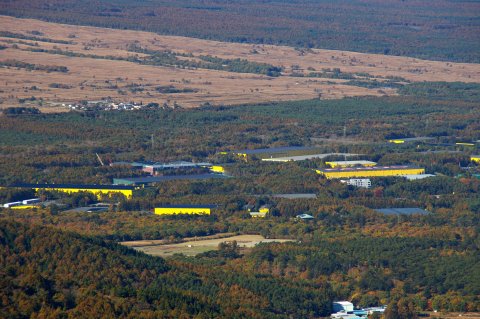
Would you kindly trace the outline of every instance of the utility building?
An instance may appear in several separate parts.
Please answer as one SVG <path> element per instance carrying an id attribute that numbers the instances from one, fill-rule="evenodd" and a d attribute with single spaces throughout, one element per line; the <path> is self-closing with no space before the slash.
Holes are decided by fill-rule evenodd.
<path id="1" fill-rule="evenodd" d="M 325 176 L 327 179 L 344 178 L 367 177 L 381 177 L 394 176 L 407 175 L 424 174 L 426 169 L 412 166 L 374 166 L 372 167 L 357 167 L 337 168 L 333 168 L 317 169 L 316 172 L 321 175 Z"/>
<path id="2" fill-rule="evenodd" d="M 212 209 L 217 207 L 214 205 L 167 205 L 163 206 L 154 208 L 154 213 L 158 215 L 175 215 L 179 214 L 198 215 L 210 215 Z"/>

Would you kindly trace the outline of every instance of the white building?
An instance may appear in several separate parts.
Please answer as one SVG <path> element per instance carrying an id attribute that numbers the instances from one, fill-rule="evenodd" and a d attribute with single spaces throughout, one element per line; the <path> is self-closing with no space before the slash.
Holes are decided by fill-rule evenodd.
<path id="1" fill-rule="evenodd" d="M 337 302 L 333 302 L 333 312 L 336 313 L 342 312 L 344 313 L 353 312 L 354 308 L 354 307 L 353 303 L 346 301 L 335 301 Z"/>
<path id="2" fill-rule="evenodd" d="M 342 183 L 346 183 L 347 185 L 356 186 L 354 187 L 370 188 L 371 186 L 371 180 L 369 179 L 350 179 L 348 180 L 341 180 Z"/>

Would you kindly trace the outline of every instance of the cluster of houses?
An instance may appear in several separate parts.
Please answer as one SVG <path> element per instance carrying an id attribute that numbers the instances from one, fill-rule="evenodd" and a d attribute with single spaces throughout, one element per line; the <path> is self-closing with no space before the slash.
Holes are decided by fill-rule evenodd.
<path id="1" fill-rule="evenodd" d="M 152 103 L 144 105 L 145 104 L 140 104 L 132 102 L 123 102 L 117 103 L 109 101 L 84 101 L 86 102 L 71 104 L 62 104 L 62 106 L 67 107 L 71 110 L 80 111 L 129 111 L 145 109 L 152 108 L 158 108 L 158 103 Z"/>

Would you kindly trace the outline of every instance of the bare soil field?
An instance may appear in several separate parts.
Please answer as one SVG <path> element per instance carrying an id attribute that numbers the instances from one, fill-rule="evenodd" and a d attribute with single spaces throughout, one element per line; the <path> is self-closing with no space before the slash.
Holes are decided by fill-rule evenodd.
<path id="1" fill-rule="evenodd" d="M 186 107 L 196 107 L 206 102 L 216 105 L 225 105 L 320 98 L 327 99 L 360 96 L 396 95 L 396 89 L 387 87 L 371 88 L 346 84 L 347 79 L 320 77 L 298 77 L 328 69 L 338 69 L 343 73 L 368 74 L 368 80 L 386 81 L 388 77 L 400 77 L 409 81 L 445 81 L 480 82 L 480 64 L 475 64 L 429 61 L 412 58 L 318 49 L 304 50 L 281 46 L 227 43 L 174 36 L 162 36 L 154 33 L 67 25 L 44 22 L 37 20 L 0 16 L 0 29 L 12 33 L 8 36 L 0 36 L 0 63 L 9 60 L 44 66 L 65 66 L 69 72 L 50 72 L 43 70 L 30 70 L 13 66 L 0 66 L 0 108 L 18 105 L 20 99 L 32 99 L 22 103 L 43 106 L 42 111 L 68 110 L 63 104 L 77 103 L 83 100 L 97 101 L 109 98 L 116 102 L 156 103 Z M 142 57 L 146 54 L 128 51 L 132 46 L 162 52 L 175 52 L 180 60 L 197 61 L 201 55 L 229 59 L 244 59 L 251 62 L 264 63 L 283 68 L 282 76 L 272 77 L 260 74 L 233 72 L 209 69 L 146 65 L 124 60 L 129 57 Z M 44 52 L 31 52 L 32 50 L 57 50 L 83 55 L 83 57 L 69 56 Z M 172 86 L 180 92 L 163 92 L 157 88 Z M 39 38 L 49 39 L 54 41 L 40 41 Z"/>
<path id="2" fill-rule="evenodd" d="M 266 239 L 260 235 L 239 235 L 235 236 L 226 237 L 216 236 L 218 238 L 211 238 L 211 236 L 207 236 L 207 238 L 197 238 L 197 240 L 192 240 L 174 244 L 167 244 L 163 241 L 154 241 L 150 240 L 130 242 L 121 242 L 120 244 L 131 247 L 150 255 L 166 257 L 178 253 L 188 256 L 193 256 L 207 251 L 216 250 L 219 244 L 223 242 L 231 242 L 236 241 L 240 248 L 251 248 L 259 243 L 280 242 L 288 242 L 294 240 L 282 239 Z"/>

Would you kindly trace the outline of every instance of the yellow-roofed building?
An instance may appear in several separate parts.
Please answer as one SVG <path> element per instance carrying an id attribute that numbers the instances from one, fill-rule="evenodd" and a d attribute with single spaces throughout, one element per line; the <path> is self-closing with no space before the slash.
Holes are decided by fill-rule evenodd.
<path id="1" fill-rule="evenodd" d="M 471 161 L 475 162 L 480 164 L 480 155 L 472 155 L 471 157 Z"/>
<path id="2" fill-rule="evenodd" d="M 13 206 L 9 208 L 11 209 L 15 209 L 13 210 L 20 209 L 29 209 L 38 208 L 41 206 L 35 205 L 16 205 L 18 206 Z"/>
<path id="3" fill-rule="evenodd" d="M 224 167 L 216 165 L 210 167 L 211 172 L 216 173 L 223 173 L 221 174 L 225 173 L 225 171 Z"/>
<path id="4" fill-rule="evenodd" d="M 270 207 L 268 206 L 262 206 L 259 208 L 259 212 L 261 213 L 265 213 L 266 214 L 270 212 Z"/>
<path id="5" fill-rule="evenodd" d="M 73 184 L 15 184 L 10 187 L 24 188 L 28 188 L 35 189 L 35 191 L 43 190 L 48 191 L 55 191 L 69 193 L 85 192 L 89 192 L 94 194 L 100 199 L 100 195 L 119 194 L 123 194 L 127 198 L 132 198 L 133 194 L 134 187 L 130 186 L 108 185 L 95 185 Z"/>
<path id="6" fill-rule="evenodd" d="M 317 169 L 316 172 L 321 175 L 325 176 L 328 179 L 343 178 L 366 177 L 383 177 L 392 176 L 411 175 L 424 174 L 426 169 L 417 167 L 409 166 L 374 166 L 372 167 L 357 167 L 337 168 L 333 168 Z"/>
<path id="7" fill-rule="evenodd" d="M 251 212 L 249 213 L 252 218 L 265 218 L 267 214 L 267 212 Z"/>
<path id="8" fill-rule="evenodd" d="M 401 139 L 392 139 L 388 141 L 389 143 L 398 144 L 404 144 L 405 142 L 405 140 Z"/>
<path id="9" fill-rule="evenodd" d="M 158 207 L 154 208 L 154 213 L 158 215 L 175 215 L 179 214 L 196 215 L 210 215 L 212 209 L 217 206 L 211 205 L 169 205 L 167 206 Z"/>

